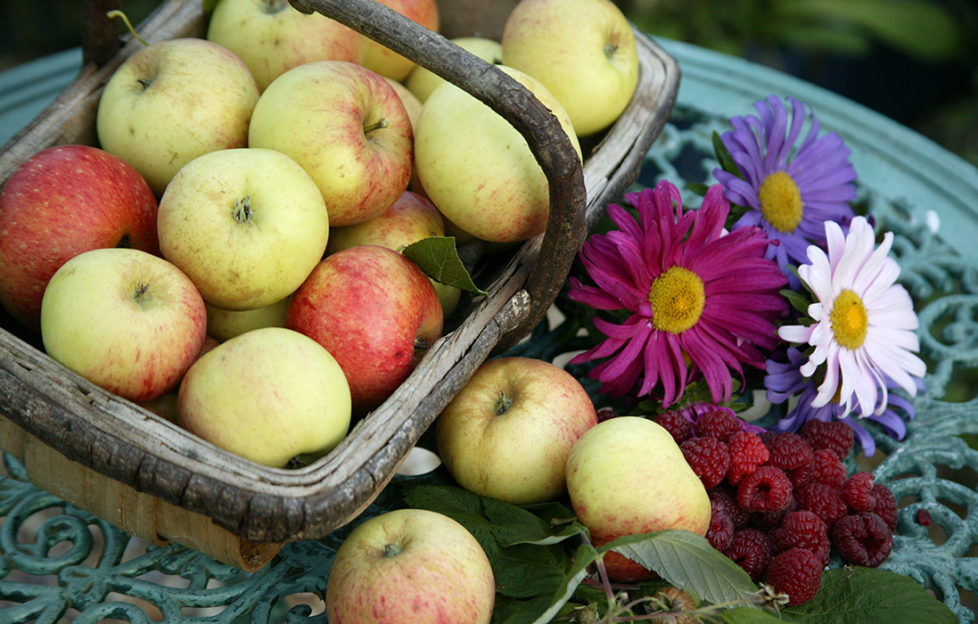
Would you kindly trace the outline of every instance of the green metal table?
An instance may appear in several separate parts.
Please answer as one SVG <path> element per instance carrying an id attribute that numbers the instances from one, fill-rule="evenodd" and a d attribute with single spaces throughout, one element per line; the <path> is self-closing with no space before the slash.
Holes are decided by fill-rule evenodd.
<path id="1" fill-rule="evenodd" d="M 648 154 L 639 182 L 649 186 L 661 178 L 699 182 L 708 180 L 714 167 L 712 134 L 726 129 L 727 117 L 752 113 L 752 103 L 770 94 L 793 96 L 812 105 L 826 130 L 836 130 L 853 150 L 851 159 L 859 175 L 859 194 L 881 226 L 895 233 L 893 252 L 902 267 L 901 280 L 919 303 L 921 352 L 934 363 L 926 378 L 927 391 L 914 400 L 916 415 L 903 442 L 882 436 L 877 439 L 880 460 L 872 468 L 878 482 L 887 483 L 902 505 L 892 554 L 883 567 L 917 580 L 945 602 L 963 622 L 975 622 L 974 600 L 978 590 L 978 452 L 967 443 L 978 439 L 978 408 L 974 381 L 978 357 L 978 169 L 901 125 L 843 98 L 782 73 L 738 59 L 674 41 L 658 41 L 680 62 L 682 80 L 674 115 Z M 255 573 L 246 573 L 179 546 L 151 546 L 33 486 L 21 466 L 8 456 L 3 459 L 11 477 L 0 480 L 0 622 L 98 622 L 109 617 L 138 624 L 153 622 L 326 622 L 321 604 L 332 555 L 346 531 L 341 530 L 325 539 L 288 544 L 273 562 Z M 81 53 L 74 49 L 0 73 L 0 143 L 10 137 L 72 80 L 80 64 Z M 916 512 L 927 509 L 934 521 L 928 529 L 915 522 Z M 384 494 L 365 516 L 382 509 Z"/>

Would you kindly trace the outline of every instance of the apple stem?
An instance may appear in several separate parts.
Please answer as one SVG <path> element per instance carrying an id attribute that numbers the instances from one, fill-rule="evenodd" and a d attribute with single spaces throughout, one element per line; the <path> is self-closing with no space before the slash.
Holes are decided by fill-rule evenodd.
<path id="1" fill-rule="evenodd" d="M 495 404 L 495 413 L 498 415 L 502 415 L 506 413 L 510 408 L 512 404 L 512 398 L 507 395 L 502 391 L 500 391 L 500 395 L 498 399 Z"/>
<path id="2" fill-rule="evenodd" d="M 402 550 L 400 546 L 396 544 L 392 543 L 385 544 L 383 555 L 386 558 L 390 558 L 398 556 Z"/>
<path id="3" fill-rule="evenodd" d="M 236 200 L 232 211 L 233 218 L 239 223 L 246 223 L 251 220 L 253 213 L 250 204 L 251 200 L 249 195 Z"/>
<path id="4" fill-rule="evenodd" d="M 137 285 L 133 295 L 134 300 L 138 303 L 144 303 L 149 297 L 148 292 L 149 288 L 149 284 L 145 283 L 141 283 Z"/>
<path id="5" fill-rule="evenodd" d="M 604 46 L 604 51 L 607 58 L 610 59 L 614 56 L 619 46 L 613 43 L 609 43 Z"/>
<path id="6" fill-rule="evenodd" d="M 374 123 L 364 127 L 364 134 L 368 133 L 374 130 L 387 128 L 389 125 L 389 119 L 383 116 L 381 119 Z"/>
<path id="7" fill-rule="evenodd" d="M 122 10 L 114 9 L 107 12 L 106 16 L 111 19 L 116 18 L 122 19 L 127 28 L 134 38 L 147 47 L 149 44 L 136 32 L 126 14 Z"/>

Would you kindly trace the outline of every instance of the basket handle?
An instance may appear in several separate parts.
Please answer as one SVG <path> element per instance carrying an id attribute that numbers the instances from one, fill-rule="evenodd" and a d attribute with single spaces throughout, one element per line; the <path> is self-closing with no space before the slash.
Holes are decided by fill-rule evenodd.
<path id="1" fill-rule="evenodd" d="M 376 41 L 460 87 L 487 105 L 508 121 L 523 135 L 544 172 L 549 186 L 549 221 L 535 262 L 526 281 L 525 290 L 531 300 L 525 313 L 511 327 L 506 327 L 497 345 L 497 350 L 510 346 L 529 333 L 542 320 L 564 283 L 574 258 L 586 235 L 586 190 L 581 162 L 570 140 L 554 115 L 524 86 L 496 67 L 453 43 L 443 36 L 422 26 L 374 0 L 289 0 L 295 8 L 304 13 L 318 12 L 347 26 Z"/>
<path id="2" fill-rule="evenodd" d="M 120 9 L 120 0 L 86 0 L 83 5 L 81 46 L 83 55 L 83 66 L 93 62 L 96 66 L 102 66 L 116 55 L 122 46 L 122 41 L 117 32 L 117 26 L 114 20 L 106 18 L 107 12 Z"/>

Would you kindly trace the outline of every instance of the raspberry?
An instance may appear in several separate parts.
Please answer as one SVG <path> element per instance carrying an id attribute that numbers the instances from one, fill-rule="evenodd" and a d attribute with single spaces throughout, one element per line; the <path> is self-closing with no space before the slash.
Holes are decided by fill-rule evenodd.
<path id="1" fill-rule="evenodd" d="M 863 472 L 858 472 L 849 477 L 842 487 L 842 491 L 843 497 L 851 511 L 873 511 L 877 503 L 876 497 L 873 492 L 874 486 L 874 477 L 871 473 Z"/>
<path id="2" fill-rule="evenodd" d="M 680 446 L 686 460 L 696 475 L 700 477 L 704 487 L 708 489 L 714 487 L 723 481 L 727 474 L 730 463 L 730 455 L 726 444 L 716 438 L 706 437 L 694 437 L 686 440 Z"/>
<path id="3" fill-rule="evenodd" d="M 750 525 L 770 532 L 779 526 L 782 522 L 785 515 L 798 509 L 798 504 L 796 499 L 792 496 L 787 506 L 783 509 L 779 511 L 759 512 L 752 512 L 750 515 Z"/>
<path id="4" fill-rule="evenodd" d="M 761 512 L 777 512 L 786 508 L 791 501 L 792 489 L 788 476 L 780 469 L 770 465 L 761 465 L 754 473 L 744 476 L 738 487 L 737 498 L 739 505 L 748 511 Z"/>
<path id="5" fill-rule="evenodd" d="M 780 526 L 771 532 L 774 549 L 774 552 L 779 553 L 795 547 L 799 547 L 807 549 L 818 555 L 823 566 L 829 563 L 831 547 L 827 526 L 821 518 L 811 511 L 805 510 L 800 510 L 787 513 L 784 517 Z"/>
<path id="6" fill-rule="evenodd" d="M 747 511 L 740 507 L 736 497 L 736 492 L 725 486 L 719 486 L 708 490 L 708 494 L 711 501 L 711 509 L 715 510 L 714 513 L 721 512 L 729 516 L 733 522 L 736 529 L 745 528 L 749 521 L 749 515 Z"/>
<path id="7" fill-rule="evenodd" d="M 730 436 L 743 430 L 743 422 L 733 411 L 728 408 L 717 407 L 700 415 L 696 420 L 694 431 L 696 436 L 705 437 L 713 437 L 726 442 Z"/>
<path id="8" fill-rule="evenodd" d="M 891 490 L 885 485 L 877 483 L 873 487 L 873 492 L 876 498 L 876 506 L 873 511 L 884 520 L 891 532 L 896 529 L 898 514 L 898 507 L 897 502 Z"/>
<path id="9" fill-rule="evenodd" d="M 614 409 L 609 407 L 603 407 L 598 409 L 596 414 L 597 416 L 597 421 L 601 422 L 615 418 L 617 415 Z"/>
<path id="10" fill-rule="evenodd" d="M 819 556 L 806 548 L 795 547 L 779 553 L 773 557 L 767 569 L 766 580 L 778 593 L 788 594 L 788 606 L 800 605 L 814 598 L 819 589 L 823 567 Z"/>
<path id="11" fill-rule="evenodd" d="M 813 461 L 813 451 L 811 447 L 800 435 L 790 432 L 780 432 L 767 436 L 765 442 L 770 454 L 769 463 L 774 466 L 787 472 L 795 470 L 809 464 Z"/>
<path id="12" fill-rule="evenodd" d="M 817 515 L 830 527 L 838 520 L 847 514 L 848 508 L 842 496 L 841 489 L 819 482 L 812 482 L 799 489 L 796 493 L 800 509 L 811 511 Z"/>
<path id="13" fill-rule="evenodd" d="M 762 578 L 772 555 L 772 546 L 771 539 L 767 533 L 755 528 L 745 528 L 735 532 L 731 543 L 724 552 L 725 555 L 739 565 L 756 582 Z"/>
<path id="14" fill-rule="evenodd" d="M 728 514 L 714 510 L 711 516 L 710 524 L 705 537 L 715 549 L 722 552 L 728 548 L 732 540 L 735 530 L 733 521 Z"/>
<path id="15" fill-rule="evenodd" d="M 933 519 L 929 511 L 925 509 L 919 509 L 916 514 L 916 521 L 922 526 L 927 526 L 932 525 Z"/>
<path id="16" fill-rule="evenodd" d="M 892 549 L 892 533 L 882 518 L 870 511 L 844 516 L 831 528 L 831 540 L 839 554 L 850 563 L 857 566 L 876 567 L 886 560 Z"/>
<path id="17" fill-rule="evenodd" d="M 798 488 L 810 482 L 814 479 L 815 469 L 813 461 L 808 463 L 793 470 L 788 473 L 794 488 Z"/>
<path id="18" fill-rule="evenodd" d="M 813 450 L 825 449 L 830 450 L 841 460 L 848 456 L 854 446 L 854 434 L 852 428 L 846 424 L 838 421 L 825 422 L 817 420 L 808 420 L 802 427 L 799 433 L 810 445 Z"/>
<path id="19" fill-rule="evenodd" d="M 730 436 L 728 440 L 728 448 L 731 457 L 730 466 L 727 476 L 727 480 L 730 484 L 737 485 L 743 477 L 756 471 L 757 467 L 769 460 L 769 452 L 758 435 L 741 430 Z"/>
<path id="20" fill-rule="evenodd" d="M 832 486 L 841 488 L 847 478 L 847 472 L 845 467 L 841 460 L 831 451 L 826 449 L 821 449 L 814 452 L 812 465 L 813 467 L 813 474 L 812 479 L 817 482 Z"/>
<path id="21" fill-rule="evenodd" d="M 691 422 L 678 411 L 671 410 L 660 413 L 653 421 L 665 428 L 673 437 L 676 443 L 680 445 L 687 440 L 693 437 L 693 427 Z"/>

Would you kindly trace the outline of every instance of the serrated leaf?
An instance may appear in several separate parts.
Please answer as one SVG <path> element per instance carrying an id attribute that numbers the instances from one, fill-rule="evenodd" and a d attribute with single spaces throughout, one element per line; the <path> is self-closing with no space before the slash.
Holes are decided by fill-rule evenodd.
<path id="1" fill-rule="evenodd" d="M 554 595 L 549 607 L 533 621 L 533 624 L 547 624 L 563 607 L 572 596 L 579 585 L 588 575 L 587 569 L 594 562 L 598 555 L 598 551 L 589 544 L 585 543 L 579 546 L 575 554 L 572 567 L 566 573 L 560 586 Z"/>
<path id="2" fill-rule="evenodd" d="M 401 252 L 420 267 L 428 276 L 442 284 L 453 286 L 474 294 L 486 296 L 487 292 L 477 287 L 472 278 L 458 254 L 455 238 L 448 236 L 432 236 L 417 241 L 403 248 Z"/>
<path id="3" fill-rule="evenodd" d="M 727 624 L 783 624 L 785 620 L 759 608 L 749 607 L 737 607 L 735 608 L 723 610 L 719 614 L 723 622 Z"/>

